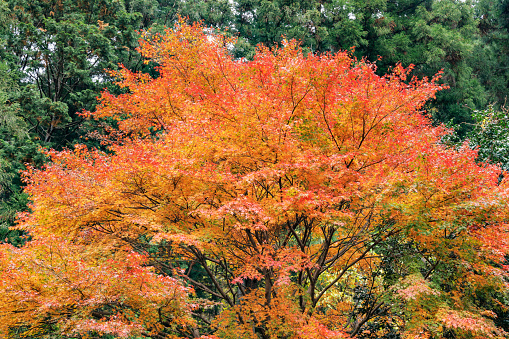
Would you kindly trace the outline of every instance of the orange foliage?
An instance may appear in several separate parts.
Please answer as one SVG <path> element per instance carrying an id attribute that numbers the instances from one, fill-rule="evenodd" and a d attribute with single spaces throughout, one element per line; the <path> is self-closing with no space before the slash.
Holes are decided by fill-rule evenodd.
<path id="1" fill-rule="evenodd" d="M 498 185 L 499 167 L 475 164 L 476 152 L 465 147 L 456 151 L 439 144 L 447 129 L 432 126 L 420 109 L 441 87 L 433 80 L 408 79 L 409 70 L 396 66 L 392 74 L 377 77 L 374 64 L 353 59 L 346 53 L 304 56 L 294 41 L 275 51 L 260 46 L 253 61 L 234 60 L 227 50 L 233 40 L 205 32 L 202 26 L 182 23 L 162 35 L 144 35 L 140 43 L 140 53 L 158 64 L 158 79 L 124 70 L 114 73 L 128 93 L 117 96 L 104 92 L 93 118 L 117 118 L 119 129 L 110 140 L 110 155 L 78 145 L 74 151 L 50 152 L 52 162 L 41 170 L 32 169 L 26 175 L 33 204 L 31 212 L 22 217 L 19 227 L 29 232 L 33 240 L 20 250 L 4 245 L 0 250 L 0 330 L 4 335 L 46 333 L 65 335 L 100 333 L 121 336 L 198 336 L 205 333 L 211 338 L 344 338 L 359 334 L 364 325 L 397 303 L 388 301 L 391 295 L 402 296 L 401 331 L 408 333 L 440 333 L 445 327 L 490 336 L 502 335 L 487 315 L 475 317 L 484 330 L 462 325 L 467 320 L 456 308 L 471 312 L 484 311 L 466 300 L 474 291 L 443 291 L 429 281 L 436 267 L 461 267 L 460 279 L 477 288 L 503 289 L 507 270 L 494 267 L 508 252 L 506 236 L 507 185 Z M 420 254 L 436 264 L 414 289 L 407 285 L 414 280 L 405 279 L 400 290 L 385 285 L 380 275 L 381 255 L 376 247 L 393 238 L 412 242 Z M 353 291 L 363 280 L 372 297 L 358 310 Z M 208 303 L 193 295 L 193 288 L 211 297 Z"/>

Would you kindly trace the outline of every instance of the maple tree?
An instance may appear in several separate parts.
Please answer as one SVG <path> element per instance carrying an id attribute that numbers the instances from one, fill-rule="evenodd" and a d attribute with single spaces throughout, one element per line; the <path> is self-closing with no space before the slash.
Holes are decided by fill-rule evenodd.
<path id="1" fill-rule="evenodd" d="M 163 35 L 145 33 L 140 42 L 140 51 L 148 61 L 158 63 L 159 78 L 125 69 L 113 73 L 127 93 L 118 96 L 103 92 L 96 112 L 84 115 L 117 119 L 118 129 L 102 140 L 110 146 L 108 153 L 78 145 L 72 150 L 47 152 L 53 161 L 40 170 L 31 168 L 25 174 L 32 202 L 31 212 L 21 215 L 18 227 L 30 234 L 32 240 L 19 249 L 4 243 L 0 248 L 0 333 L 6 337 L 57 335 L 75 337 L 111 334 L 120 337 L 285 338 L 381 338 L 394 328 L 404 337 L 500 338 L 507 335 L 497 322 L 497 313 L 505 312 L 507 235 L 507 183 L 498 183 L 499 167 L 475 162 L 477 153 L 466 146 L 456 151 L 439 143 L 448 130 L 432 126 L 420 109 L 441 87 L 435 80 L 409 78 L 409 70 L 396 65 L 392 73 L 382 77 L 375 75 L 375 64 L 351 58 L 346 52 L 304 56 L 296 43 L 285 41 L 282 48 L 259 47 L 253 61 L 236 60 L 228 53 L 235 40 L 182 21 Z"/>

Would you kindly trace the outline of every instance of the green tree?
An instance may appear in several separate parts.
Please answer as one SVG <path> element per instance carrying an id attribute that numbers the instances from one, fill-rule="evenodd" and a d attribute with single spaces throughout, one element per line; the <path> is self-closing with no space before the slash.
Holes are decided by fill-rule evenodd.
<path id="1" fill-rule="evenodd" d="M 21 84 L 20 94 L 17 99 L 20 105 L 20 114 L 31 130 L 40 138 L 41 142 L 57 147 L 65 146 L 72 143 L 83 120 L 75 113 L 84 109 L 93 109 L 95 98 L 108 79 L 104 72 L 104 68 L 115 68 L 118 62 L 123 62 L 128 67 L 136 67 L 139 57 L 135 49 L 137 37 L 134 31 L 138 28 L 141 15 L 127 12 L 121 2 L 108 0 L 96 1 L 17 1 L 9 0 L 8 4 L 13 22 L 3 33 L 6 44 L 2 50 L 2 55 L 16 73 Z"/>
<path id="2" fill-rule="evenodd" d="M 14 223 L 16 212 L 26 209 L 27 195 L 21 192 L 20 188 L 21 184 L 20 179 L 19 172 L 23 167 L 23 163 L 28 161 L 29 158 L 37 157 L 37 146 L 30 141 L 28 128 L 22 118 L 18 115 L 19 111 L 19 104 L 10 100 L 18 94 L 19 88 L 13 76 L 13 72 L 4 62 L 0 62 L 0 242 L 7 241 L 17 245 L 21 244 L 20 233 L 16 231 L 10 231 L 9 227 Z M 2 0 L 0 3 L 0 28 L 4 29 L 12 24 L 9 14 L 9 10 L 6 2 Z M 0 39 L 0 47 L 5 46 L 5 41 Z"/>
<path id="3" fill-rule="evenodd" d="M 482 0 L 476 4 L 476 16 L 479 20 L 479 43 L 472 56 L 472 63 L 475 71 L 483 85 L 487 88 L 489 103 L 499 107 L 507 102 L 509 95 L 509 1 L 505 0 L 492 1 Z"/>
<path id="4" fill-rule="evenodd" d="M 489 108 L 484 110 L 474 111 L 473 116 L 476 122 L 471 132 L 468 136 L 472 147 L 478 148 L 478 160 L 483 162 L 485 161 L 494 164 L 499 164 L 505 171 L 509 170 L 509 110 L 506 106 L 498 109 L 491 105 Z"/>
<path id="5" fill-rule="evenodd" d="M 27 195 L 20 190 L 21 183 L 19 173 L 24 168 L 23 164 L 42 157 L 37 151 L 37 145 L 31 141 L 26 123 L 16 114 L 19 112 L 19 104 L 11 102 L 10 98 L 17 90 L 15 83 L 11 77 L 10 72 L 5 64 L 0 64 L 0 242 L 7 240 L 12 243 L 19 244 L 21 240 L 18 236 L 20 233 L 16 231 L 11 231 L 8 229 L 14 222 L 16 213 L 25 209 L 27 201 Z"/>
<path id="6" fill-rule="evenodd" d="M 110 79 L 104 68 L 115 69 L 120 62 L 132 70 L 141 69 L 143 65 L 136 49 L 138 34 L 134 31 L 141 26 L 143 14 L 127 10 L 123 2 L 110 0 L 90 1 L 86 0 L 72 1 L 59 1 L 0 0 L 0 11 L 0 111 L 0 222 L 3 226 L 0 232 L 0 239 L 16 243 L 20 241 L 16 234 L 8 231 L 7 227 L 13 225 L 16 213 L 27 209 L 27 197 L 22 191 L 21 173 L 27 163 L 39 167 L 44 163 L 44 157 L 39 151 L 39 147 L 60 149 L 71 146 L 90 130 L 98 128 L 76 113 L 85 109 L 94 110 L 96 97 L 103 88 L 109 86 Z"/>

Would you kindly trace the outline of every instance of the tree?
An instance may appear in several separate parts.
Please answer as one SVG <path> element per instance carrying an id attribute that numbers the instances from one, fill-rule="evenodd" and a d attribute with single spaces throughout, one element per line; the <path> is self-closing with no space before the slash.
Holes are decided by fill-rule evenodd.
<path id="1" fill-rule="evenodd" d="M 371 31 L 368 45 L 364 55 L 371 59 L 381 56 L 381 60 L 378 64 L 384 72 L 395 63 L 400 62 L 404 65 L 414 64 L 416 73 L 421 76 L 430 76 L 442 69 L 444 73 L 442 81 L 451 88 L 440 93 L 432 104 L 433 110 L 429 111 L 437 122 L 472 123 L 471 110 L 485 108 L 489 91 L 478 79 L 478 61 L 471 57 L 480 50 L 478 20 L 475 14 L 476 5 L 472 2 L 451 0 L 441 1 L 427 1 L 409 0 L 407 1 L 387 2 L 387 8 L 378 15 L 376 19 L 372 19 Z M 468 125 L 462 125 L 462 135 L 464 135 Z"/>
<path id="2" fill-rule="evenodd" d="M 26 208 L 27 200 L 27 195 L 20 190 L 21 182 L 20 171 L 26 169 L 22 164 L 36 160 L 40 161 L 43 155 L 38 153 L 36 144 L 30 140 L 27 126 L 18 114 L 19 110 L 19 105 L 9 100 L 18 89 L 15 82 L 12 78 L 12 72 L 10 72 L 5 64 L 0 64 L 0 181 L 0 241 L 7 240 L 14 244 L 20 243 L 19 232 L 15 231 L 9 231 L 8 228 L 14 224 L 16 214 Z"/>
<path id="3" fill-rule="evenodd" d="M 32 169 L 25 173 L 33 210 L 23 215 L 18 227 L 30 233 L 33 240 L 19 249 L 6 244 L 0 246 L 0 332 L 7 337 L 57 334 L 70 337 L 103 334 L 150 337 L 267 338 L 314 338 L 381 337 L 393 330 L 408 337 L 502 337 L 506 334 L 492 320 L 506 293 L 507 266 L 502 266 L 507 252 L 507 182 L 498 183 L 499 167 L 475 164 L 476 152 L 465 146 L 461 150 L 450 149 L 439 143 L 447 129 L 432 126 L 420 109 L 441 88 L 436 79 L 408 79 L 409 70 L 398 66 L 385 77 L 376 76 L 373 64 L 351 58 L 346 52 L 304 56 L 295 42 L 285 42 L 283 49 L 259 47 L 253 61 L 236 60 L 228 53 L 235 41 L 199 26 L 180 23 L 162 35 L 147 33 L 140 42 L 140 52 L 150 61 L 158 63 L 159 78 L 125 69 L 113 73 L 127 92 L 118 96 L 104 91 L 94 118 L 117 118 L 119 130 L 111 135 L 109 154 L 79 145 L 73 150 L 48 152 L 53 161 L 40 170 Z"/>
<path id="4" fill-rule="evenodd" d="M 6 43 L 0 52 L 19 79 L 23 88 L 18 99 L 22 110 L 20 114 L 33 132 L 45 143 L 57 147 L 67 146 L 78 135 L 77 131 L 83 121 L 75 113 L 83 109 L 93 109 L 96 96 L 105 85 L 105 68 L 115 68 L 118 62 L 123 62 L 128 68 L 141 61 L 135 50 L 137 37 L 134 31 L 138 26 L 139 14 L 126 12 L 120 1 L 8 1 L 8 8 L 12 23 L 3 29 L 2 35 Z"/>
<path id="5" fill-rule="evenodd" d="M 44 155 L 38 151 L 38 147 L 61 149 L 66 146 L 70 146 L 97 126 L 92 127 L 76 113 L 84 109 L 92 110 L 96 103 L 96 97 L 111 80 L 103 68 L 115 68 L 119 62 L 133 70 L 143 65 L 141 57 L 135 50 L 137 42 L 136 28 L 140 27 L 141 13 L 128 12 L 121 1 L 22 1 L 0 0 L 0 6 L 0 70 L 2 78 L 0 86 L 1 109 L 0 128 L 0 239 L 18 243 L 22 240 L 14 236 L 18 232 L 8 232 L 6 227 L 14 225 L 15 213 L 27 210 L 27 197 L 23 192 L 20 171 L 26 169 L 25 164 L 40 166 L 45 160 Z"/>
<path id="6" fill-rule="evenodd" d="M 489 95 L 488 99 L 491 104 L 495 103 L 497 107 L 506 104 L 509 96 L 509 2 L 506 0 L 500 0 L 496 1 L 479 1 L 476 5 L 476 15 L 479 19 L 479 44 L 474 51 L 473 62 L 475 72 L 484 85 L 488 90 Z"/>
<path id="7" fill-rule="evenodd" d="M 14 71 L 9 69 L 8 65 L 3 60 L 0 64 L 0 237 L 1 241 L 6 240 L 14 244 L 20 244 L 19 231 L 10 231 L 9 227 L 13 225 L 16 213 L 26 208 L 27 195 L 20 190 L 21 180 L 19 171 L 25 169 L 22 164 L 31 160 L 41 158 L 37 151 L 37 145 L 28 138 L 28 129 L 24 121 L 19 115 L 20 105 L 11 99 L 19 94 L 19 87 L 15 79 Z M 0 0 L 0 28 L 3 29 L 13 24 L 6 3 Z M 4 47 L 5 43 L 0 37 L 0 47 Z"/>
<path id="8" fill-rule="evenodd" d="M 472 147 L 479 147 L 478 153 L 479 161 L 484 161 L 497 164 L 505 170 L 509 169 L 509 145 L 507 144 L 508 136 L 508 109 L 504 107 L 497 109 L 491 105 L 488 109 L 474 112 L 473 116 L 476 121 L 472 131 L 468 136 Z"/>

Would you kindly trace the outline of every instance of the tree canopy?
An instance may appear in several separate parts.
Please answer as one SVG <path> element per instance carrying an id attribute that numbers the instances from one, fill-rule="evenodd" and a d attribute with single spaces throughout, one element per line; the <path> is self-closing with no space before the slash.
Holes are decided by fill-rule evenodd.
<path id="1" fill-rule="evenodd" d="M 398 62 L 404 67 L 414 66 L 413 76 L 430 77 L 443 69 L 442 84 L 450 87 L 437 93 L 437 98 L 427 102 L 427 112 L 436 124 L 445 123 L 455 126 L 461 139 L 470 136 L 476 122 L 475 112 L 491 108 L 498 111 L 506 101 L 509 85 L 508 0 L 465 1 L 455 0 L 382 0 L 360 1 L 330 0 L 251 0 L 247 1 L 209 0 L 182 1 L 178 0 L 43 0 L 0 0 L 0 72 L 9 86 L 0 89 L 6 119 L 0 120 L 0 176 L 4 179 L 0 184 L 0 238 L 20 244 L 19 232 L 8 231 L 7 227 L 14 225 L 14 214 L 27 209 L 27 195 L 23 193 L 20 173 L 27 163 L 38 166 L 47 161 L 38 148 L 62 149 L 83 141 L 88 147 L 99 147 L 98 139 L 86 137 L 111 128 L 112 120 L 87 121 L 76 112 L 95 109 L 96 97 L 102 89 L 109 88 L 112 93 L 121 93 L 104 68 L 115 69 L 122 63 L 128 69 L 157 75 L 153 63 L 144 64 L 137 50 L 137 32 L 150 28 L 162 32 L 165 26 L 172 26 L 180 15 L 192 21 L 201 21 L 212 30 L 228 29 L 227 35 L 238 37 L 230 52 L 237 58 L 253 59 L 257 43 L 268 47 L 282 43 L 284 37 L 301 41 L 304 53 L 350 51 L 359 59 L 376 60 L 378 76 L 387 73 Z"/>
<path id="2" fill-rule="evenodd" d="M 145 33 L 139 50 L 148 62 L 157 63 L 157 77 L 123 68 L 113 72 L 124 94 L 103 92 L 96 111 L 82 113 L 95 118 L 117 119 L 117 127 L 104 142 L 108 144 L 107 153 L 79 144 L 72 150 L 46 152 L 52 161 L 42 169 L 32 168 L 25 172 L 32 210 L 22 215 L 18 228 L 28 232 L 33 239 L 20 249 L 8 244 L 0 245 L 0 333 L 6 337 L 58 335 L 64 337 L 82 337 L 107 334 L 121 337 L 284 338 L 388 338 L 395 333 L 404 337 L 501 338 L 507 336 L 496 317 L 506 311 L 508 181 L 499 182 L 500 167 L 476 163 L 476 150 L 448 148 L 439 141 L 450 131 L 442 127 L 434 127 L 422 111 L 424 104 L 444 87 L 438 83 L 440 74 L 430 79 L 415 79 L 400 64 L 385 76 L 376 75 L 376 65 L 344 53 L 304 54 L 295 41 L 284 41 L 281 48 L 258 47 L 252 61 L 235 59 L 230 52 L 236 40 L 181 21 L 163 34 Z"/>

